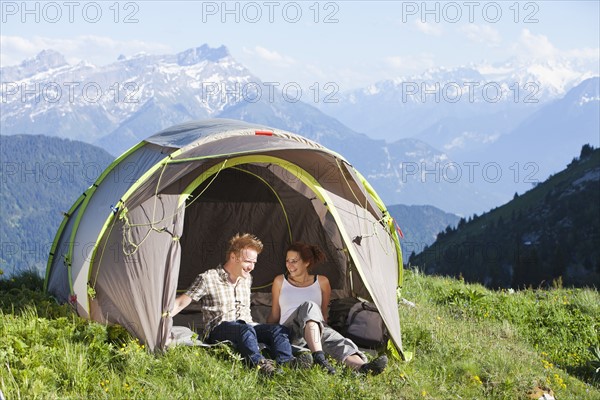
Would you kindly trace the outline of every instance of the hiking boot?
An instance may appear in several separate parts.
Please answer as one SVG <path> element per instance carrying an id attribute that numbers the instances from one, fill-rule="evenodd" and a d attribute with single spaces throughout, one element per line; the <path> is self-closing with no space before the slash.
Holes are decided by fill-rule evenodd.
<path id="1" fill-rule="evenodd" d="M 314 364 L 318 365 L 324 369 L 330 374 L 335 374 L 336 370 L 329 362 L 322 351 L 318 351 L 318 352 L 313 353 L 313 356 Z"/>
<path id="2" fill-rule="evenodd" d="M 383 355 L 378 357 L 371 361 L 362 365 L 357 371 L 361 374 L 366 374 L 370 373 L 373 375 L 377 375 L 383 372 L 387 365 L 388 361 L 387 356 Z"/>
<path id="3" fill-rule="evenodd" d="M 277 374 L 279 374 L 282 372 L 280 368 L 278 368 L 273 360 L 264 358 L 258 362 L 257 366 L 259 370 L 259 373 L 265 376 L 270 378 Z"/>
<path id="4" fill-rule="evenodd" d="M 302 352 L 297 356 L 291 359 L 288 363 L 289 367 L 293 369 L 308 369 L 312 367 L 313 363 L 313 358 L 311 354 L 307 352 Z"/>

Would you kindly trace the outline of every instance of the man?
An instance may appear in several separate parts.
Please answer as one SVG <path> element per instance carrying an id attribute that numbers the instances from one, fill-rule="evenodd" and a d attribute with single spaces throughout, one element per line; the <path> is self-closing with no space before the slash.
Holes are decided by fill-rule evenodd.
<path id="1" fill-rule="evenodd" d="M 174 316 L 190 304 L 193 300 L 201 303 L 201 324 L 204 328 L 203 336 L 209 343 L 214 343 L 229 340 L 251 365 L 257 366 L 262 374 L 270 376 L 279 371 L 273 360 L 267 359 L 261 354 L 258 342 L 266 344 L 278 364 L 288 363 L 293 367 L 311 367 L 312 359 L 303 354 L 297 358 L 293 357 L 287 329 L 280 324 L 257 324 L 252 321 L 250 310 L 250 291 L 252 279 L 251 272 L 255 267 L 258 255 L 262 252 L 263 245 L 259 239 L 248 233 L 241 235 L 237 234 L 230 240 L 225 264 L 209 270 L 199 275 L 186 293 L 177 297 L 171 316 Z"/>

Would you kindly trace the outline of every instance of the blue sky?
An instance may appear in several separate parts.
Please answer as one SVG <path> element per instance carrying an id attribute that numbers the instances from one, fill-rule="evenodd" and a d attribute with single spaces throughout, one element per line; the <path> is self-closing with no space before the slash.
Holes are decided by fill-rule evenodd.
<path id="1" fill-rule="evenodd" d="M 57 50 L 73 63 L 85 60 L 97 65 L 104 65 L 116 60 L 120 54 L 131 56 L 140 52 L 159 54 L 175 53 L 207 43 L 213 48 L 224 44 L 236 59 L 264 81 L 293 81 L 308 85 L 312 82 L 337 81 L 342 90 L 367 85 L 381 80 L 421 73 L 430 68 L 504 62 L 508 60 L 528 62 L 568 59 L 597 71 L 599 62 L 600 12 L 598 1 L 458 1 L 454 2 L 390 1 L 313 1 L 301 2 L 279 1 L 231 2 L 215 1 L 110 1 L 106 2 L 72 1 L 38 2 L 2 1 L 0 56 L 2 66 L 14 65 L 46 48 Z"/>

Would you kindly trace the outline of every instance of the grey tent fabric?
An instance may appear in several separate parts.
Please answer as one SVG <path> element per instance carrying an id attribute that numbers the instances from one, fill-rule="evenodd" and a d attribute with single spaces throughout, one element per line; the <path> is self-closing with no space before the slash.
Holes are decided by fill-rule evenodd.
<path id="1" fill-rule="evenodd" d="M 372 300 L 378 307 L 399 353 L 403 354 L 396 295 L 402 263 L 398 234 L 382 202 L 356 170 L 340 155 L 314 142 L 293 133 L 241 121 L 214 119 L 177 125 L 151 136 L 116 160 L 72 207 L 56 235 L 48 263 L 45 288 L 62 302 L 70 302 L 81 316 L 104 322 L 121 324 L 153 351 L 165 349 L 173 338 L 173 319 L 170 315 L 177 292 L 188 287 L 198 273 L 213 267 L 224 260 L 226 241 L 236 232 L 252 232 L 266 244 L 253 273 L 254 291 L 268 300 L 260 306 L 268 307 L 270 285 L 274 277 L 285 270 L 285 250 L 290 243 L 299 240 L 319 245 L 326 252 L 327 260 L 314 271 L 330 278 L 334 297 L 357 296 Z"/>
<path id="2" fill-rule="evenodd" d="M 50 268 L 48 287 L 55 288 L 64 284 L 64 276 L 56 274 L 55 271 L 62 269 L 67 271 L 70 275 L 67 281 L 72 280 L 75 291 L 71 296 L 77 296 L 76 304 L 78 313 L 84 317 L 88 315 L 89 306 L 86 297 L 89 265 L 93 249 L 103 225 L 112 212 L 111 208 L 117 205 L 121 195 L 139 179 L 147 169 L 166 156 L 163 149 L 151 144 L 145 144 L 135 151 L 121 157 L 112 169 L 108 169 L 84 194 L 84 198 L 76 213 L 67 216 L 69 229 L 57 232 L 61 235 L 57 248 L 59 252 L 49 260 Z M 65 296 L 64 292 L 53 288 L 50 293 L 56 293 L 57 299 Z"/>
<path id="3" fill-rule="evenodd" d="M 382 266 L 389 262 L 388 255 L 395 253 L 394 243 L 381 225 L 375 220 L 371 214 L 351 203 L 332 195 L 336 207 L 340 212 L 354 216 L 356 218 L 345 218 L 347 232 L 355 244 L 354 248 L 359 258 L 356 262 L 359 266 L 358 270 L 363 282 L 367 285 L 368 295 L 363 297 L 371 297 L 393 337 L 400 337 L 399 317 L 397 308 L 389 307 L 388 299 L 397 297 L 396 293 L 398 277 L 398 270 L 382 270 Z"/>
<path id="4" fill-rule="evenodd" d="M 173 306 L 172 296 L 176 289 L 176 278 L 179 270 L 180 250 L 179 238 L 182 232 L 184 208 L 176 209 L 178 196 L 170 195 L 149 198 L 145 203 L 128 213 L 128 227 L 124 220 L 119 220 L 111 231 L 107 242 L 117 244 L 120 248 L 115 246 L 96 258 L 91 273 L 90 283 L 96 293 L 91 302 L 91 316 L 93 320 L 120 324 L 137 337 L 144 337 L 145 344 L 152 349 L 163 344 L 167 334 L 162 316 L 163 312 Z M 161 220 L 161 224 L 152 226 L 147 222 Z"/>
<path id="5" fill-rule="evenodd" d="M 69 213 L 66 213 L 62 231 L 59 229 L 60 237 L 60 241 L 61 245 L 57 246 L 51 250 L 49 264 L 51 265 L 47 268 L 46 279 L 46 285 L 49 292 L 54 294 L 57 300 L 66 304 L 69 300 L 70 289 L 69 284 L 69 270 L 67 264 L 67 258 L 69 251 L 69 239 L 73 233 L 76 217 L 81 210 L 81 205 L 85 197 L 83 194 L 75 203 Z"/>

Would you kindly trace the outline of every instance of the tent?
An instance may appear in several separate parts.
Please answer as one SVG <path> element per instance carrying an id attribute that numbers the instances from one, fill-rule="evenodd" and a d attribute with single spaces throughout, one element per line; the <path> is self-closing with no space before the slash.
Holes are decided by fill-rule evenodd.
<path id="1" fill-rule="evenodd" d="M 298 240 L 320 245 L 328 259 L 315 272 L 329 277 L 332 287 L 332 298 L 354 295 L 374 301 L 379 310 L 396 348 L 403 355 L 396 292 L 402 281 L 402 258 L 396 225 L 372 187 L 343 157 L 315 142 L 289 132 L 235 120 L 211 119 L 171 127 L 148 138 L 118 157 L 80 197 L 65 215 L 52 245 L 46 271 L 45 289 L 60 301 L 71 303 L 80 316 L 105 323 L 119 323 L 151 350 L 163 350 L 169 343 L 173 320 L 167 311 L 172 310 L 177 291 L 186 289 L 198 273 L 214 267 L 224 260 L 228 238 L 238 232 L 249 232 L 258 236 L 265 245 L 253 274 L 253 295 L 270 298 L 270 281 L 285 270 L 285 249 L 292 242 Z"/>

